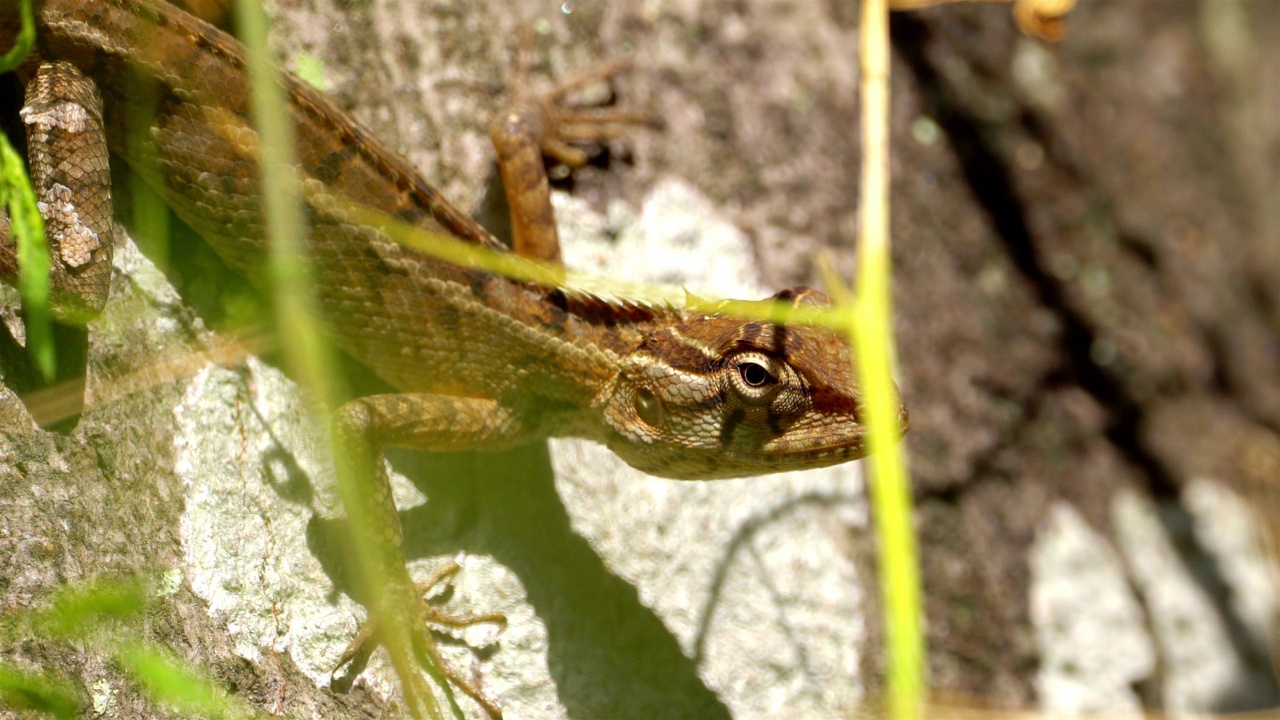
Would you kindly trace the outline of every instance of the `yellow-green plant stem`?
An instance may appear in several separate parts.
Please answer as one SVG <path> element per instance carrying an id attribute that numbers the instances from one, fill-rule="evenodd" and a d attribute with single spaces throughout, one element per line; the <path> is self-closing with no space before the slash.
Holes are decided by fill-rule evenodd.
<path id="1" fill-rule="evenodd" d="M 885 0 L 862 0 L 860 58 L 863 149 L 856 310 L 849 314 L 857 358 L 869 410 L 870 485 L 877 530 L 882 603 L 886 622 L 887 680 L 887 716 L 909 720 L 918 717 L 924 699 L 923 644 L 919 574 L 910 489 L 898 433 L 897 402 L 890 377 L 894 353 L 891 317 L 888 174 L 888 90 L 889 68 L 887 7 Z"/>

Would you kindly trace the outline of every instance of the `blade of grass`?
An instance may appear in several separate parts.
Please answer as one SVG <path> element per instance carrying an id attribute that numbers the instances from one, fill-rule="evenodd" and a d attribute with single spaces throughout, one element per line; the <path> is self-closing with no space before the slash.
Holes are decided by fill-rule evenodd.
<path id="1" fill-rule="evenodd" d="M 51 382 L 55 376 L 56 360 L 50 311 L 50 276 L 51 260 L 45 238 L 44 224 L 36 204 L 36 199 L 21 157 L 4 136 L 0 134 L 0 204 L 6 207 L 9 215 L 11 236 L 16 240 L 19 272 L 18 287 L 23 309 L 27 350 L 45 382 Z"/>
<path id="2" fill-rule="evenodd" d="M 34 15 L 30 0 L 22 0 L 19 6 L 20 24 L 20 29 L 13 48 L 0 58 L 0 73 L 6 73 L 15 69 L 20 61 L 25 58 L 34 45 L 35 35 Z"/>
<path id="3" fill-rule="evenodd" d="M 47 714 L 60 720 L 69 720 L 78 716 L 81 703 L 72 685 L 65 680 L 47 675 L 28 672 L 9 665 L 0 665 L 0 706 L 16 710 L 30 710 Z"/>
<path id="4" fill-rule="evenodd" d="M 34 192 L 21 157 L 5 137 L 0 134 L 0 206 L 7 208 L 10 220 L 10 232 L 17 245 L 19 277 L 19 292 L 23 305 L 27 348 L 35 366 L 45 382 L 51 382 L 55 376 L 56 360 L 50 312 L 50 277 L 51 259 L 47 247 L 43 220 L 39 213 Z M 12 71 L 34 46 L 35 32 L 34 18 L 30 0 L 23 0 L 20 6 L 21 27 L 14 47 L 0 59 L 0 73 Z"/>
<path id="5" fill-rule="evenodd" d="M 919 574 L 910 490 L 898 433 L 897 403 L 891 378 L 893 347 L 890 286 L 888 168 L 888 90 L 889 64 L 886 0 L 862 0 L 860 57 L 863 148 L 858 256 L 857 304 L 848 317 L 869 410 L 871 492 L 877 527 L 882 603 L 886 617 L 888 716 L 910 720 L 918 717 L 924 697 L 923 647 Z"/>
<path id="6" fill-rule="evenodd" d="M 169 706 L 188 716 L 195 715 L 217 719 L 262 717 L 246 703 L 233 697 L 199 671 L 189 667 L 181 660 L 164 651 L 140 642 L 126 642 L 116 651 L 116 659 L 124 670 L 141 684 L 151 698 Z"/>
<path id="7" fill-rule="evenodd" d="M 147 611 L 148 595 L 145 581 L 137 579 L 120 581 L 108 580 L 69 585 L 58 590 L 44 607 L 0 614 L 0 645 L 20 643 L 32 638 L 75 643 L 79 652 L 108 653 L 124 671 L 138 681 L 150 698 L 177 709 L 184 714 L 216 718 L 257 717 L 248 703 L 236 699 L 215 682 L 172 655 L 143 641 L 136 623 Z M 82 710 L 82 695 L 76 682 L 48 674 L 35 674 L 0 664 L 0 707 L 40 710 L 60 718 L 78 717 Z"/>
<path id="8" fill-rule="evenodd" d="M 54 595 L 50 608 L 37 612 L 33 619 L 38 634 L 44 637 L 66 639 L 85 639 L 102 627 L 134 619 L 145 611 L 147 599 L 144 585 L 139 582 L 124 582 L 102 581 L 63 587 Z"/>
<path id="9" fill-rule="evenodd" d="M 419 667 L 408 628 L 389 626 L 394 618 L 418 618 L 413 608 L 390 605 L 402 598 L 388 596 L 386 583 L 380 572 L 383 558 L 376 538 L 382 533 L 363 498 L 369 494 L 368 480 L 362 476 L 368 466 L 358 454 L 337 446 L 329 416 L 345 399 L 333 350 L 323 337 L 311 270 L 305 254 L 305 221 L 301 206 L 302 194 L 295 172 L 294 138 L 281 77 L 267 43 L 267 18 L 257 0 L 238 0 L 239 32 L 248 52 L 254 124 L 258 133 L 269 252 L 270 293 L 286 359 L 303 388 L 319 401 L 315 422 L 329 434 L 327 443 L 343 503 L 352 529 L 354 565 L 371 614 L 380 624 L 379 638 L 390 655 L 410 714 L 417 718 L 423 712 L 434 720 L 442 716 L 430 689 L 421 686 L 419 668 L 425 669 L 436 681 L 455 715 L 461 715 L 440 670 L 427 661 Z"/>

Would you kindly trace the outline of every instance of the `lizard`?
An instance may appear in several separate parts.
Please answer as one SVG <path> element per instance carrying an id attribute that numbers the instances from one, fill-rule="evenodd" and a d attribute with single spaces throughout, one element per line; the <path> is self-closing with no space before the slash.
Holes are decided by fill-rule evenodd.
<path id="1" fill-rule="evenodd" d="M 398 390 L 354 399 L 336 410 L 333 422 L 341 449 L 360 459 L 367 508 L 378 530 L 378 575 L 395 598 L 410 598 L 420 614 L 407 624 L 413 646 L 429 666 L 497 715 L 498 707 L 439 661 L 427 624 L 501 618 L 446 619 L 423 604 L 404 567 L 400 525 L 379 450 L 391 445 L 423 450 L 500 450 L 554 436 L 574 436 L 601 442 L 639 470 L 674 479 L 709 480 L 824 466 L 858 459 L 867 452 L 863 402 L 847 341 L 826 327 L 749 320 L 708 310 L 587 295 L 552 283 L 515 280 L 487 270 L 447 262 L 392 241 L 385 227 L 353 221 L 346 209 L 353 205 L 496 252 L 559 263 L 559 248 L 542 154 L 572 157 L 565 143 L 582 134 L 554 97 L 517 97 L 490 127 L 512 216 L 513 252 L 444 198 L 424 177 L 318 92 L 290 75 L 282 75 L 308 224 L 307 251 L 315 270 L 316 293 L 328 332 L 338 346 Z M 42 152 L 55 168 L 44 199 L 55 260 L 55 293 L 78 314 L 93 314 L 106 301 L 102 265 L 112 245 L 104 148 L 131 165 L 233 269 L 256 279 L 267 248 L 244 50 L 235 39 L 164 3 L 148 0 L 41 0 L 36 2 L 37 48 L 20 72 L 29 90 L 24 112 L 33 164 Z M 391 635 L 378 631 L 399 618 L 392 608 L 370 605 L 370 617 L 339 664 Z M 153 86 L 157 100 L 141 131 L 129 131 L 132 90 L 140 80 Z M 774 295 L 773 301 L 805 308 L 831 304 L 817 289 L 793 288 Z M 17 265 L 5 218 L 0 218 L 0 276 L 12 277 Z M 391 653 L 409 700 L 414 674 L 406 655 Z M 0 9 L 0 42 L 13 42 L 16 10 Z M 899 401 L 900 432 L 907 430 L 908 414 Z M 73 165 L 74 184 L 55 169 Z"/>

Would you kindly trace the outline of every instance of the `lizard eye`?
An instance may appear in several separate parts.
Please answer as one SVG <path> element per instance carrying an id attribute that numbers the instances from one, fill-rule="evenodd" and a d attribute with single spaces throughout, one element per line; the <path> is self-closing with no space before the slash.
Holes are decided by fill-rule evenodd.
<path id="1" fill-rule="evenodd" d="M 659 428 L 663 419 L 663 408 L 661 402 L 653 391 L 647 388 L 640 388 L 635 395 L 633 405 L 637 416 L 650 427 Z"/>
<path id="2" fill-rule="evenodd" d="M 755 388 L 759 388 L 775 380 L 767 367 L 760 363 L 748 360 L 739 364 L 738 369 L 739 374 L 743 381 L 748 387 Z"/>
<path id="3" fill-rule="evenodd" d="M 781 369 L 778 363 L 767 356 L 757 353 L 748 353 L 736 359 L 730 372 L 731 385 L 740 398 L 752 404 L 769 403 L 782 387 L 779 377 Z"/>

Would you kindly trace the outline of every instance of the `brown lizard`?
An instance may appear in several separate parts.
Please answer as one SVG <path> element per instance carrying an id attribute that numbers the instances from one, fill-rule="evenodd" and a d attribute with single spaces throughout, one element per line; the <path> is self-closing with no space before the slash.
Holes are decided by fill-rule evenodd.
<path id="1" fill-rule="evenodd" d="M 391 241 L 380 226 L 353 222 L 347 208 L 360 206 L 418 227 L 503 253 L 505 247 L 440 195 L 424 178 L 313 89 L 286 75 L 289 118 L 297 129 L 297 176 L 305 189 L 309 255 L 315 268 L 316 292 L 330 334 L 340 347 L 401 391 L 355 399 L 337 410 L 335 424 L 343 451 L 364 459 L 369 511 L 376 517 L 382 556 L 377 571 L 396 598 L 417 597 L 401 559 L 399 522 L 378 451 L 389 444 L 427 450 L 498 450 L 552 436 L 575 436 L 600 441 L 641 471 L 678 479 L 715 479 L 829 465 L 859 458 L 866 450 L 860 393 L 845 338 L 825 328 L 751 321 L 697 309 L 605 299 L 445 262 Z M 93 311 L 105 300 L 101 260 L 110 249 L 110 209 L 103 204 L 105 156 L 91 137 L 98 126 L 113 154 L 131 164 L 234 269 L 256 278 L 267 250 L 243 50 L 233 38 L 154 0 L 37 1 L 37 55 L 19 72 L 28 81 L 27 123 L 34 165 L 42 153 L 53 167 L 45 199 L 62 299 Z M 541 153 L 563 149 L 562 120 L 573 118 L 547 102 L 525 97 L 500 114 L 492 129 L 510 205 L 516 254 L 556 262 L 559 252 Z M 498 708 L 440 663 L 423 622 L 451 622 L 421 604 L 422 616 L 408 630 L 431 664 L 496 715 Z M 141 131 L 129 129 L 132 93 L 140 81 L 152 84 L 158 102 Z M 827 305 L 819 292 L 799 287 L 776 295 L 778 301 L 800 305 Z M 13 276 L 15 263 L 6 223 L 0 220 L 0 275 Z M 17 21 L 11 3 L 0 14 L 0 42 L 11 44 Z M 342 661 L 373 642 L 378 624 L 370 621 Z M 393 652 L 393 661 L 410 694 L 413 671 Z M 393 611 L 370 607 L 374 620 Z"/>

